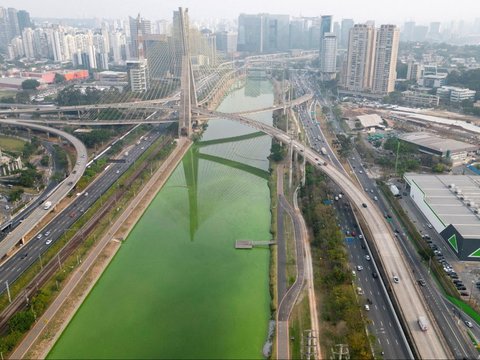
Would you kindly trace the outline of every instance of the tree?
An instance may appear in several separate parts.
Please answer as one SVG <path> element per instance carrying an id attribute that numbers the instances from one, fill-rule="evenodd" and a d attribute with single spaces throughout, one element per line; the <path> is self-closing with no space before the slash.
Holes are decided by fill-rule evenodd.
<path id="1" fill-rule="evenodd" d="M 26 79 L 28 80 L 23 81 L 21 85 L 23 90 L 36 90 L 40 85 L 40 84 L 37 80 L 33 79 Z"/>
<path id="2" fill-rule="evenodd" d="M 20 91 L 22 92 L 18 92 L 15 97 L 17 103 L 26 104 L 30 103 L 30 96 L 28 92 L 26 91 Z"/>
<path id="3" fill-rule="evenodd" d="M 12 316 L 12 318 L 8 321 L 9 329 L 10 332 L 14 332 L 17 331 L 22 333 L 25 332 L 30 329 L 35 320 L 35 317 L 32 311 L 31 311 L 25 310 L 27 311 L 21 311 Z"/>
<path id="4" fill-rule="evenodd" d="M 270 157 L 273 161 L 277 162 L 282 161 L 285 155 L 285 152 L 281 145 L 277 143 L 273 143 L 271 149 L 271 153 Z"/>
<path id="5" fill-rule="evenodd" d="M 54 82 L 56 84 L 60 84 L 65 82 L 66 80 L 64 75 L 57 73 L 55 73 Z"/>
<path id="6" fill-rule="evenodd" d="M 48 155 L 44 155 L 40 161 L 40 164 L 43 166 L 48 166 L 49 164 L 49 157 Z"/>

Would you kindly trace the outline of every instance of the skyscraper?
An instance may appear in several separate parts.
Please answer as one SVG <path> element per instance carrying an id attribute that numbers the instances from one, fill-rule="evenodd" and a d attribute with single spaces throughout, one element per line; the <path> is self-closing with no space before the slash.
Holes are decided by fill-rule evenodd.
<path id="1" fill-rule="evenodd" d="M 375 47 L 375 56 L 373 76 L 372 91 L 378 94 L 387 94 L 394 91 L 396 76 L 396 69 L 400 32 L 396 25 L 381 25 L 380 29 L 377 31 Z"/>
<path id="2" fill-rule="evenodd" d="M 240 14 L 238 21 L 238 34 L 237 47 L 238 51 L 250 52 L 254 53 L 258 53 L 263 51 L 263 25 L 262 16 L 258 15 Z"/>
<path id="3" fill-rule="evenodd" d="M 344 86 L 351 91 L 367 91 L 371 89 L 372 85 L 374 63 L 375 43 L 375 37 L 376 33 L 374 28 L 372 25 L 364 24 L 355 24 L 350 31 L 345 78 L 345 82 Z"/>
<path id="4" fill-rule="evenodd" d="M 333 32 L 332 31 L 332 16 L 330 15 L 324 15 L 326 16 L 321 16 L 320 28 L 319 51 L 320 69 L 322 66 L 322 61 L 324 56 L 323 41 L 325 34 Z"/>
<path id="5" fill-rule="evenodd" d="M 30 19 L 30 15 L 27 11 L 23 10 L 19 10 L 17 13 L 18 23 L 20 33 L 21 32 L 26 28 L 32 27 L 32 24 Z"/>
<path id="6" fill-rule="evenodd" d="M 149 76 L 147 60 L 143 59 L 141 60 L 135 60 L 127 61 L 126 63 L 128 74 L 129 84 L 132 92 L 141 92 L 145 91 L 149 89 Z"/>
<path id="7" fill-rule="evenodd" d="M 330 80 L 335 78 L 336 71 L 337 39 L 334 33 L 325 33 L 322 40 L 322 49 L 323 49 L 320 60 L 320 68 L 322 75 L 322 80 Z"/>
<path id="8" fill-rule="evenodd" d="M 350 29 L 353 27 L 354 23 L 353 19 L 342 19 L 341 26 L 341 38 L 339 42 L 340 47 L 344 49 L 348 48 L 349 35 Z"/>
<path id="9" fill-rule="evenodd" d="M 411 21 L 407 22 L 405 22 L 402 34 L 402 40 L 405 41 L 412 41 L 413 39 L 414 34 L 415 22 Z"/>
<path id="10" fill-rule="evenodd" d="M 12 38 L 21 35 L 18 21 L 17 10 L 14 8 L 7 8 L 9 25 L 10 33 L 10 38 Z"/>

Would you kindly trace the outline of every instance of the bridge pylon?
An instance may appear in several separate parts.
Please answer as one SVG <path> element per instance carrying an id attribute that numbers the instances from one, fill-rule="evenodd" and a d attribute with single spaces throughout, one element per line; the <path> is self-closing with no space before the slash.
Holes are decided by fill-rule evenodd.
<path id="1" fill-rule="evenodd" d="M 189 41 L 189 28 L 188 9 L 184 9 L 180 7 L 174 19 L 175 34 L 179 37 L 176 39 L 181 63 L 181 73 L 180 77 L 181 83 L 179 116 L 179 136 L 183 136 L 190 137 L 192 130 L 192 107 L 196 107 L 198 105 L 194 78 L 191 61 Z"/>

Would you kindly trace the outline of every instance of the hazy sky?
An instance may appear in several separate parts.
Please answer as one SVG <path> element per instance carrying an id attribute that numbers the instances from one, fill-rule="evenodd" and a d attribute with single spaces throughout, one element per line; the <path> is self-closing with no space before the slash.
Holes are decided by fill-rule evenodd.
<path id="1" fill-rule="evenodd" d="M 2 0 L 0 5 L 6 7 L 12 7 L 29 11 L 32 17 L 57 17 L 82 18 L 89 17 L 120 18 L 141 13 L 143 17 L 153 20 L 162 19 L 171 19 L 173 10 L 181 6 L 189 8 L 190 16 L 194 19 L 217 18 L 225 18 L 232 19 L 237 18 L 239 13 L 255 13 L 264 12 L 280 14 L 311 16 L 317 16 L 323 14 L 332 14 L 337 20 L 343 18 L 352 18 L 358 21 L 374 20 L 378 23 L 385 22 L 402 23 L 407 20 L 413 20 L 420 22 L 460 20 L 471 21 L 480 16 L 480 1 L 474 0 L 327 0 L 186 0 L 182 2 L 170 0 L 24 0 Z"/>

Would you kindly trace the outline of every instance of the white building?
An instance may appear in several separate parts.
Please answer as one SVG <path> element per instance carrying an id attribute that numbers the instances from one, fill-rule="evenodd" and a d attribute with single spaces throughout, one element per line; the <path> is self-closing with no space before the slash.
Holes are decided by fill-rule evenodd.
<path id="1" fill-rule="evenodd" d="M 380 29 L 377 32 L 376 39 L 374 69 L 373 73 L 372 92 L 379 94 L 387 94 L 394 91 L 396 76 L 396 69 L 400 32 L 397 26 L 393 25 L 381 25 Z"/>
<path id="2" fill-rule="evenodd" d="M 476 91 L 465 88 L 462 88 L 450 86 L 443 86 L 437 89 L 437 95 L 441 98 L 445 100 L 456 103 L 460 103 L 465 100 L 475 100 Z"/>
<path id="3" fill-rule="evenodd" d="M 145 91 L 149 89 L 149 77 L 148 64 L 146 59 L 141 60 L 130 60 L 126 62 L 128 72 L 128 76 L 129 84 L 131 88 L 131 91 L 136 92 L 141 92 Z"/>
<path id="4" fill-rule="evenodd" d="M 320 69 L 324 80 L 330 80 L 335 78 L 336 70 L 337 41 L 337 38 L 334 33 L 326 33 L 321 41 L 322 41 L 322 51 L 320 61 Z"/>

